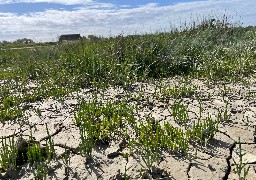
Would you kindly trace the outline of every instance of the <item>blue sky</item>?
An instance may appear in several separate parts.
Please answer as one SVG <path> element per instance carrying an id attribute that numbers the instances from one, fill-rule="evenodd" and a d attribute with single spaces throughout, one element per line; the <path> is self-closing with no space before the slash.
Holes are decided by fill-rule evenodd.
<path id="1" fill-rule="evenodd" d="M 60 10 L 62 9 L 69 10 L 73 10 L 82 6 L 78 3 L 79 4 L 74 3 L 67 5 L 58 3 L 40 2 L 34 3 L 36 2 L 31 1 L 30 3 L 21 2 L 17 3 L 11 3 L 1 4 L 0 8 L 0 12 L 4 12 L 7 13 L 9 12 L 21 14 L 26 13 L 36 12 L 40 11 L 44 11 L 48 9 L 56 9 Z M 120 6 L 125 6 L 126 4 L 127 8 L 135 7 L 138 6 L 142 6 L 149 3 L 157 3 L 161 6 L 163 6 L 184 2 L 189 2 L 198 1 L 196 0 L 175 0 L 171 1 L 165 0 L 154 1 L 146 0 L 103 0 L 99 2 L 107 3 L 111 3 Z M 127 5 L 131 6 L 129 7 Z"/>
<path id="2" fill-rule="evenodd" d="M 199 22 L 203 19 L 208 17 L 221 18 L 225 13 L 233 23 L 243 23 L 244 26 L 252 25 L 256 26 L 256 13 L 254 9 L 256 4 L 255 0 L 172 0 L 160 0 L 156 1 L 144 0 L 54 0 L 0 0 L 0 41 L 3 40 L 13 41 L 19 38 L 30 38 L 36 41 L 56 41 L 61 34 L 80 33 L 83 37 L 92 34 L 104 36 L 113 36 L 121 34 L 150 33 L 160 31 L 167 31 L 174 27 L 178 27 L 186 22 L 190 23 L 194 21 Z"/>

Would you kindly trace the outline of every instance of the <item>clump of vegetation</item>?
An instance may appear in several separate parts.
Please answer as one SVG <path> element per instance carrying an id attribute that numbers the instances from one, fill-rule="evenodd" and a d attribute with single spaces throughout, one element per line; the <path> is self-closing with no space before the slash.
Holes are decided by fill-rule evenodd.
<path id="1" fill-rule="evenodd" d="M 42 146 L 39 141 L 35 141 L 31 133 L 29 140 L 24 139 L 22 136 L 18 138 L 15 143 L 15 134 L 10 137 L 6 137 L 2 139 L 2 146 L 0 150 L 0 165 L 1 169 L 4 172 L 16 169 L 21 166 L 28 163 L 32 168 L 35 179 L 45 179 L 47 174 L 47 166 L 45 162 L 45 160 L 49 162 L 55 158 L 55 153 L 54 144 L 52 139 L 49 133 L 47 125 L 46 124 L 47 137 L 45 146 Z"/>
<path id="2" fill-rule="evenodd" d="M 125 102 L 117 103 L 119 104 L 109 102 L 104 105 L 97 104 L 95 99 L 93 102 L 87 102 L 82 100 L 77 109 L 75 115 L 75 122 L 78 127 L 79 125 L 81 140 L 80 147 L 82 154 L 86 155 L 89 158 L 91 158 L 92 147 L 97 143 L 109 144 L 110 140 L 119 137 L 119 138 L 125 136 L 125 129 L 128 124 L 134 123 L 134 118 L 132 106 L 128 106 Z"/>
<path id="3" fill-rule="evenodd" d="M 18 151 L 17 147 L 15 146 L 14 137 L 12 137 L 3 139 L 2 140 L 2 146 L 0 150 L 0 155 L 1 159 L 0 163 L 2 170 L 6 171 L 10 169 L 14 169 L 16 166 L 17 153 Z M 7 140 L 8 139 L 8 142 Z"/>
<path id="4" fill-rule="evenodd" d="M 171 113 L 174 119 L 174 122 L 175 120 L 178 124 L 183 125 L 186 127 L 189 120 L 188 117 L 188 112 L 186 107 L 182 104 L 178 103 L 174 103 L 171 107 L 171 109 L 172 110 L 168 109 Z"/>
<path id="5" fill-rule="evenodd" d="M 7 69 L 9 67 L 13 67 L 8 71 L 4 72 L 6 79 L 14 77 L 10 74 L 17 74 L 22 79 L 34 79 L 40 81 L 46 81 L 48 78 L 56 84 L 67 87 L 89 87 L 93 81 L 109 84 L 120 84 L 124 85 L 132 82 L 144 80 L 150 78 L 168 77 L 178 75 L 190 75 L 196 77 L 207 77 L 211 79 L 222 80 L 235 80 L 253 73 L 255 68 L 255 41 L 253 41 L 255 34 L 252 30 L 244 28 L 231 26 L 228 22 L 215 20 L 215 23 L 210 20 L 205 20 L 201 25 L 194 27 L 189 27 L 182 31 L 176 31 L 161 33 L 141 35 L 119 36 L 107 39 L 103 38 L 96 41 L 88 41 L 85 39 L 78 43 L 64 44 L 54 47 L 47 47 L 36 49 L 21 50 L 0 52 L 0 60 L 7 63 L 1 63 L 1 68 Z"/>
<path id="6" fill-rule="evenodd" d="M 244 157 L 245 153 L 243 153 L 243 151 L 240 140 L 240 136 L 239 138 L 238 143 L 239 148 L 238 146 L 238 153 L 237 153 L 239 157 L 239 162 L 236 162 L 234 161 L 236 169 L 236 174 L 238 175 L 238 179 L 241 180 L 246 180 L 250 169 L 250 166 L 246 166 L 249 164 L 243 162 L 243 155 Z"/>

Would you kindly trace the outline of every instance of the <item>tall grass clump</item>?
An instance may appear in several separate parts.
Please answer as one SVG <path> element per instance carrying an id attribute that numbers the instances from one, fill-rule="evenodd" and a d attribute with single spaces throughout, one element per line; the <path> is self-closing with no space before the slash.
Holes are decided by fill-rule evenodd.
<path id="1" fill-rule="evenodd" d="M 97 38 L 97 40 L 92 40 L 84 39 L 77 43 L 65 44 L 40 48 L 0 52 L 1 69 L 10 69 L 0 73 L 0 77 L 6 79 L 16 77 L 16 79 L 23 80 L 37 80 L 41 82 L 48 81 L 55 85 L 67 87 L 78 88 L 90 87 L 95 82 L 104 86 L 109 84 L 116 85 L 128 85 L 133 82 L 138 81 L 143 81 L 152 78 L 168 77 L 179 75 L 189 75 L 195 77 L 205 77 L 215 80 L 229 80 L 231 76 L 233 80 L 237 80 L 241 77 L 247 76 L 254 72 L 256 65 L 255 44 L 256 46 L 255 35 L 256 37 L 255 28 L 244 28 L 237 25 L 233 25 L 229 23 L 227 18 L 223 16 L 223 19 L 206 19 L 198 23 L 192 24 L 180 31 L 174 30 L 170 32 L 164 32 L 152 34 L 136 35 L 125 36 L 121 35 L 109 38 Z"/>

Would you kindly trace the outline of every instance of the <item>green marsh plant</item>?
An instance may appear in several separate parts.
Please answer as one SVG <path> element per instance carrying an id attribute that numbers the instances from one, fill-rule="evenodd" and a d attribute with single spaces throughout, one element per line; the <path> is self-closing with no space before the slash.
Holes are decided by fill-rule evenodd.
<path id="1" fill-rule="evenodd" d="M 85 155 L 88 160 L 92 159 L 92 151 L 94 146 L 96 142 L 95 141 L 95 137 L 94 139 L 97 130 L 94 125 L 93 125 L 91 121 L 89 121 L 84 123 L 79 127 L 80 133 L 80 137 L 81 141 L 79 145 L 80 149 L 82 155 Z"/>
<path id="2" fill-rule="evenodd" d="M 0 106 L 0 121 L 1 123 L 5 123 L 5 121 L 11 120 L 15 120 L 23 116 L 23 112 L 21 108 L 18 107 L 18 105 L 19 101 L 17 97 L 11 96 L 3 99 L 3 103 Z"/>
<path id="3" fill-rule="evenodd" d="M 106 104 L 97 104 L 95 100 L 91 102 L 86 102 L 82 100 L 75 113 L 75 124 L 79 127 L 81 140 L 80 147 L 82 154 L 85 154 L 88 158 L 92 158 L 91 157 L 92 150 L 95 144 L 108 144 L 112 139 L 126 137 L 126 128 L 129 124 L 133 124 L 135 121 L 133 113 L 133 106 L 129 106 L 125 101 L 117 103 L 106 102 Z"/>
<path id="4" fill-rule="evenodd" d="M 195 141 L 201 143 L 199 144 L 205 143 L 205 144 L 209 142 L 214 136 L 218 130 L 218 126 L 219 122 L 214 122 L 211 117 L 208 117 L 204 120 L 200 120 L 194 121 L 193 126 L 189 129 L 187 130 L 186 135 L 190 141 Z"/>
<path id="5" fill-rule="evenodd" d="M 2 146 L 0 150 L 0 162 L 1 168 L 5 171 L 16 168 L 16 164 L 17 154 L 18 150 L 15 144 L 14 137 L 13 135 L 12 137 L 6 138 L 2 138 Z"/>
<path id="6" fill-rule="evenodd" d="M 222 123 L 226 123 L 230 121 L 231 114 L 229 112 L 227 107 L 227 103 L 226 106 L 224 110 L 223 109 L 219 109 L 218 112 L 217 117 L 217 121 L 221 123 L 222 121 Z"/>
<path id="7" fill-rule="evenodd" d="M 185 84 L 181 86 L 176 86 L 172 88 L 168 87 L 167 88 L 163 88 L 162 92 L 163 98 L 172 97 L 175 99 L 184 98 L 188 98 L 192 96 L 195 92 L 196 88 L 195 86 L 191 87 L 187 87 Z"/>
<path id="8" fill-rule="evenodd" d="M 54 143 L 52 138 L 50 134 L 49 133 L 48 127 L 46 123 L 45 126 L 46 124 L 47 137 L 46 142 L 46 146 L 45 148 L 48 161 L 52 161 L 50 160 L 54 159 L 55 155 Z"/>
<path id="9" fill-rule="evenodd" d="M 238 145 L 239 147 L 238 148 L 239 162 L 238 163 L 234 161 L 236 168 L 236 172 L 238 176 L 239 180 L 246 180 L 249 172 L 250 167 L 249 165 L 246 169 L 246 166 L 247 164 L 243 162 L 243 156 L 246 154 L 244 153 L 243 152 L 240 141 L 240 137 L 239 136 Z"/>
<path id="10" fill-rule="evenodd" d="M 69 175 L 70 167 L 70 163 L 71 155 L 70 157 L 71 154 L 69 150 L 67 148 L 65 144 L 65 150 L 62 156 L 62 161 L 64 165 L 65 169 L 65 174 L 68 178 Z"/>
<path id="11" fill-rule="evenodd" d="M 175 127 L 174 127 L 169 123 L 164 123 L 164 133 L 162 137 L 162 144 L 164 148 L 165 149 L 174 153 L 179 153 L 183 155 L 187 155 L 188 148 L 189 146 L 188 141 L 186 138 L 184 131 L 182 129 Z"/>
<path id="12" fill-rule="evenodd" d="M 34 165 L 34 163 L 39 162 L 45 161 L 44 160 L 45 152 L 43 152 L 43 151 L 39 143 L 40 142 L 36 142 L 31 145 L 29 146 L 28 147 L 27 153 L 28 161 L 30 164 L 30 165 Z"/>
<path id="13" fill-rule="evenodd" d="M 34 176 L 35 180 L 46 180 L 47 178 L 47 166 L 44 161 L 40 161 L 42 162 L 37 162 L 35 165 L 35 166 L 32 171 L 32 172 Z"/>
<path id="14" fill-rule="evenodd" d="M 162 134 L 159 134 L 159 130 L 161 131 L 160 127 L 157 123 L 152 117 L 148 117 L 148 121 L 144 123 L 141 123 L 137 124 L 136 129 L 138 137 L 138 140 L 134 140 L 133 143 L 136 147 L 135 147 L 138 152 L 138 153 L 144 164 L 140 164 L 144 167 L 145 167 L 149 175 L 152 175 L 153 171 L 152 172 L 153 164 L 154 162 L 158 162 L 160 158 L 160 150 L 161 146 L 159 141 L 157 140 L 160 140 Z"/>
<path id="15" fill-rule="evenodd" d="M 180 125 L 184 125 L 186 127 L 189 120 L 188 114 L 187 107 L 186 107 L 182 104 L 178 102 L 176 102 L 170 107 L 172 108 L 168 108 L 169 111 L 172 115 L 174 119 L 174 121 L 175 121 Z"/>

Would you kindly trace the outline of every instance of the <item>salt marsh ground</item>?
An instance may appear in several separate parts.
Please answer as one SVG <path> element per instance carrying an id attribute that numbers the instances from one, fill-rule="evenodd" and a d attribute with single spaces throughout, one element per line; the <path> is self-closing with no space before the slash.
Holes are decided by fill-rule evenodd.
<path id="1" fill-rule="evenodd" d="M 0 179 L 144 179 L 256 179 L 256 79 L 255 75 L 256 63 L 256 27 L 241 27 L 232 25 L 225 21 L 216 21 L 213 25 L 211 20 L 206 20 L 197 26 L 188 27 L 181 31 L 174 30 L 170 32 L 109 38 L 84 39 L 76 43 L 25 49 L 7 49 L 0 51 L 0 142 Z"/>

